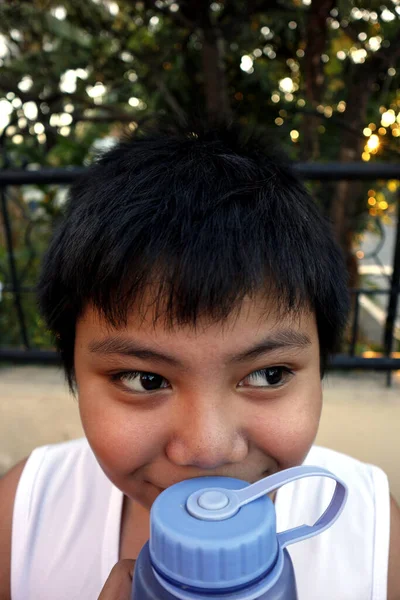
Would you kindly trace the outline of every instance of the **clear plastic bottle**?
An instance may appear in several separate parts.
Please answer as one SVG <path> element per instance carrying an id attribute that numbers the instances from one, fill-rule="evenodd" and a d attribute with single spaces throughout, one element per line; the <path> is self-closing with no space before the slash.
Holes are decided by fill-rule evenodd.
<path id="1" fill-rule="evenodd" d="M 153 504 L 150 516 L 150 538 L 141 551 L 136 563 L 132 589 L 132 600 L 297 600 L 296 580 L 292 563 L 286 546 L 318 534 L 331 526 L 341 513 L 347 498 L 347 487 L 329 471 L 317 467 L 301 466 L 277 473 L 251 485 L 238 479 L 219 477 L 207 477 L 183 481 L 165 490 Z M 336 480 L 336 487 L 330 505 L 314 525 L 303 525 L 280 533 L 276 533 L 276 518 L 274 505 L 267 494 L 292 481 L 309 476 L 324 476 Z"/>

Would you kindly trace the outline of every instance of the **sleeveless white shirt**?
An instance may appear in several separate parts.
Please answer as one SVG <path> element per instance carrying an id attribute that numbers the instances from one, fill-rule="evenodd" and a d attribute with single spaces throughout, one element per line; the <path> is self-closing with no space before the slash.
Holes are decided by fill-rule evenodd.
<path id="1" fill-rule="evenodd" d="M 30 455 L 19 482 L 15 500 L 12 531 L 11 600 L 96 600 L 112 568 L 119 558 L 119 539 L 123 494 L 107 479 L 96 460 L 85 438 L 37 448 Z M 331 471 L 348 485 L 349 495 L 345 509 L 332 527 L 318 536 L 288 547 L 295 570 L 299 600 L 386 600 L 390 522 L 389 490 L 387 477 L 380 469 L 331 450 L 313 446 L 304 464 L 321 466 Z M 288 484 L 279 490 L 276 497 L 277 529 L 281 531 L 304 523 L 313 524 L 322 514 L 330 501 L 335 483 L 331 479 L 311 477 Z"/>

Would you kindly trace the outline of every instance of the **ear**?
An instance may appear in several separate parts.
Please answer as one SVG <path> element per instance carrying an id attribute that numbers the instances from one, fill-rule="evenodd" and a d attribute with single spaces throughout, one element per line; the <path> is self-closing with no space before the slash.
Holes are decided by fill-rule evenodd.
<path id="1" fill-rule="evenodd" d="M 390 538 L 389 555 L 388 578 L 388 589 L 387 600 L 400 600 L 400 510 L 398 505 L 392 496 L 390 496 Z"/>

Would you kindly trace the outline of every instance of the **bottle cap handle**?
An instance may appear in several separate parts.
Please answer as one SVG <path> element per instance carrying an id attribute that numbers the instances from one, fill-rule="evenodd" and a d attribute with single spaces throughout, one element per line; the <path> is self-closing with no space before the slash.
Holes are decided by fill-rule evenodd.
<path id="1" fill-rule="evenodd" d="M 343 509 L 348 495 L 347 486 L 331 472 L 320 467 L 312 466 L 297 466 L 274 474 L 244 488 L 237 490 L 218 488 L 204 488 L 191 494 L 187 501 L 187 508 L 190 514 L 199 519 L 210 521 L 224 520 L 233 516 L 238 512 L 239 508 L 289 483 L 304 477 L 323 476 L 335 480 L 336 486 L 330 504 L 314 525 L 302 525 L 277 534 L 279 544 L 283 548 L 290 544 L 309 538 L 327 529 L 336 521 Z"/>
<path id="2" fill-rule="evenodd" d="M 319 518 L 313 525 L 308 525 L 304 524 L 300 526 L 278 533 L 277 538 L 282 548 L 292 544 L 314 536 L 329 528 L 338 518 L 344 508 L 348 494 L 348 490 L 346 484 L 333 474 L 327 470 L 317 467 L 309 466 L 311 467 L 303 467 L 303 472 L 299 475 L 293 474 L 293 476 L 283 483 L 288 483 L 301 477 L 324 476 L 333 479 L 336 483 L 332 498 L 327 508 Z"/>

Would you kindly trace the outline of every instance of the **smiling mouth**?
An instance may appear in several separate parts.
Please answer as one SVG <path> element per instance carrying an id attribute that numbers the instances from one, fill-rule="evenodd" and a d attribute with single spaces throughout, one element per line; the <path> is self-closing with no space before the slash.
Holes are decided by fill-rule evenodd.
<path id="1" fill-rule="evenodd" d="M 250 486 L 253 483 L 255 483 L 260 480 L 265 478 L 274 473 L 272 472 L 274 471 L 268 470 L 264 472 L 263 472 L 260 477 L 259 477 L 254 480 L 249 482 Z M 162 493 L 166 489 L 173 486 L 174 485 L 176 485 L 177 481 L 175 484 L 170 484 L 172 485 L 167 486 L 167 488 L 162 488 L 156 485 L 157 484 L 152 484 L 155 489 L 159 492 L 157 493 Z"/>
<path id="2" fill-rule="evenodd" d="M 166 488 L 161 488 L 158 486 L 154 484 L 153 485 L 158 492 L 158 493 L 162 493 L 165 489 Z"/>

